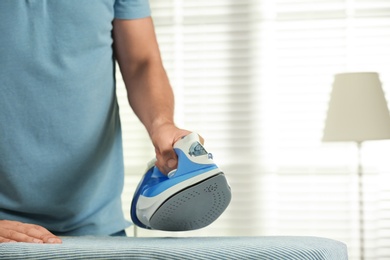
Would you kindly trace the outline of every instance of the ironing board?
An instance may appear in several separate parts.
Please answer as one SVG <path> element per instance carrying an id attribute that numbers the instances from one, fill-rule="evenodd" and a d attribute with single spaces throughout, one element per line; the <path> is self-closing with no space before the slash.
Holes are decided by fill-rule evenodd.
<path id="1" fill-rule="evenodd" d="M 59 245 L 18 243 L 0 243 L 0 259 L 115 259 L 175 259 L 180 260 L 189 259 L 193 260 L 200 259 L 294 259 L 343 260 L 348 258 L 346 245 L 338 241 L 316 237 L 217 237 L 159 238 L 109 237 L 85 237 L 63 237 L 63 243 Z"/>

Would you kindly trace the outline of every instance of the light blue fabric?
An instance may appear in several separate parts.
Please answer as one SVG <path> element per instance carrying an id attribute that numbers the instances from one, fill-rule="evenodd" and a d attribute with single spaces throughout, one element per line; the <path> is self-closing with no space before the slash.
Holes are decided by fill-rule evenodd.
<path id="1" fill-rule="evenodd" d="M 331 239 L 316 237 L 208 237 L 186 238 L 141 238 L 105 237 L 65 237 L 62 245 L 11 243 L 0 244 L 0 259 L 8 260 L 15 259 L 165 259 L 189 260 L 220 259 L 235 259 L 296 260 L 348 260 L 347 248 L 345 244 Z"/>
<path id="2" fill-rule="evenodd" d="M 116 17 L 123 19 L 132 19 L 149 16 L 150 12 L 147 0 L 0 0 L 0 210 L 0 219 L 7 219 L 39 224 L 58 234 L 76 235 L 91 234 L 111 234 L 123 229 L 128 225 L 123 216 L 120 196 L 123 188 L 123 163 L 121 131 L 115 92 L 114 65 L 112 45 L 112 20 Z"/>

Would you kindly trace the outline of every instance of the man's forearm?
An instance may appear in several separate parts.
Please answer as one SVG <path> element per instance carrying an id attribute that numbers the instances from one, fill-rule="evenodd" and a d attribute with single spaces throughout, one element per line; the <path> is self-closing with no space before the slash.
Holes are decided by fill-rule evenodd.
<path id="1" fill-rule="evenodd" d="M 157 159 L 156 165 L 162 172 L 166 174 L 177 167 L 177 157 L 173 148 L 174 143 L 184 136 L 189 134 L 190 132 L 186 130 L 177 128 L 174 124 L 173 116 L 174 112 L 174 101 L 173 92 L 162 64 L 161 58 L 151 18 L 144 18 L 135 20 L 114 20 L 114 39 L 115 55 L 120 66 L 127 90 L 129 102 L 134 111 L 146 128 L 154 145 Z"/>
<path id="2" fill-rule="evenodd" d="M 145 126 L 151 137 L 156 130 L 165 124 L 173 124 L 174 102 L 173 92 L 162 64 L 161 58 L 151 18 L 135 20 L 126 21 L 124 20 L 114 20 L 114 40 L 115 52 L 125 83 L 127 89 L 129 102 L 132 108 L 141 121 Z"/>
<path id="3" fill-rule="evenodd" d="M 147 62 L 138 67 L 130 69 L 122 65 L 122 73 L 127 90 L 129 102 L 134 112 L 145 126 L 150 135 L 152 136 L 155 130 L 166 124 L 173 124 L 174 108 L 174 96 L 165 71 L 159 62 L 150 61 L 152 62 Z"/>

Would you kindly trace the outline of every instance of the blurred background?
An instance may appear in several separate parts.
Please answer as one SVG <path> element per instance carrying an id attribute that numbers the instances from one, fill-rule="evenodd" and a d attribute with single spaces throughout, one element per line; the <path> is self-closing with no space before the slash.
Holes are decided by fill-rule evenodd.
<path id="1" fill-rule="evenodd" d="M 178 126 L 200 133 L 206 139 L 205 148 L 214 155 L 215 161 L 226 174 L 232 188 L 233 198 L 229 207 L 215 223 L 201 230 L 183 233 L 172 233 L 137 229 L 138 236 L 322 236 L 347 243 L 350 259 L 360 259 L 363 246 L 365 259 L 390 259 L 390 144 L 389 140 L 364 142 L 361 151 L 364 203 L 364 244 L 359 237 L 359 210 L 357 166 L 359 153 L 355 142 L 323 143 L 322 138 L 334 75 L 338 73 L 367 71 L 378 73 L 388 101 L 390 93 L 390 0 L 179 0 L 150 0 L 152 13 L 165 66 L 176 96 L 176 121 Z M 121 112 L 125 155 L 126 182 L 123 194 L 123 209 L 128 219 L 131 199 L 136 186 L 145 170 L 146 164 L 154 155 L 154 150 L 144 128 L 129 108 L 123 83 L 119 71 L 117 89 Z M 131 227 L 127 235 L 134 234 Z"/>

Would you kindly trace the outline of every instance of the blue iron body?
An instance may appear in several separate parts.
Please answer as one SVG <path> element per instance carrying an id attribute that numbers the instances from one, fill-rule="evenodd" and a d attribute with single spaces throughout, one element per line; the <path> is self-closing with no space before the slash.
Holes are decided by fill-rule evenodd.
<path id="1" fill-rule="evenodd" d="M 193 230 L 205 227 L 213 222 L 222 214 L 229 204 L 231 199 L 231 190 L 223 172 L 218 167 L 214 162 L 211 154 L 207 152 L 199 141 L 199 138 L 196 132 L 184 137 L 174 145 L 174 149 L 178 157 L 178 165 L 177 169 L 171 172 L 167 176 L 160 172 L 154 164 L 155 160 L 149 163 L 148 167 L 137 188 L 133 197 L 131 208 L 131 217 L 134 224 L 142 228 L 169 231 L 182 231 Z"/>

